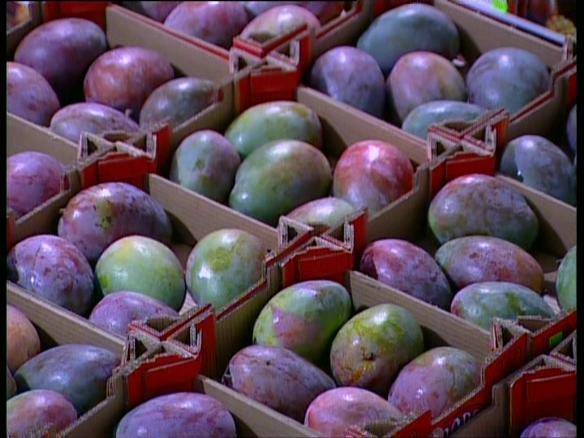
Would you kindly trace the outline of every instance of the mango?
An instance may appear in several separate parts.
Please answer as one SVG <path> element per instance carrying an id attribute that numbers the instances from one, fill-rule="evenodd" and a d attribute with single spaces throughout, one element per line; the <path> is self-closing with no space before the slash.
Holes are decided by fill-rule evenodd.
<path id="1" fill-rule="evenodd" d="M 223 378 L 224 383 L 232 389 L 297 421 L 302 422 L 310 403 L 320 394 L 335 387 L 334 381 L 320 369 L 291 351 L 278 347 L 270 347 L 254 345 L 245 348 L 232 357 Z"/>
<path id="2" fill-rule="evenodd" d="M 173 436 L 177 437 L 187 435 L 214 438 L 237 437 L 235 422 L 229 411 L 218 401 L 208 395 L 202 394 L 182 392 L 160 396 L 147 401 L 125 414 L 117 426 L 115 433 L 115 438 L 132 438 L 141 435 L 151 437 Z"/>
<path id="3" fill-rule="evenodd" d="M 141 47 L 121 47 L 106 52 L 97 58 L 90 67 L 84 79 L 84 93 L 86 101 L 104 104 L 123 112 L 137 121 L 141 107 L 152 92 L 161 85 L 174 78 L 174 70 L 168 60 L 158 53 Z"/>
<path id="4" fill-rule="evenodd" d="M 58 234 L 78 247 L 93 265 L 108 246 L 120 238 L 130 235 L 143 235 L 169 244 L 172 233 L 172 227 L 169 219 L 161 205 L 146 193 L 130 184 L 122 183 L 103 183 L 84 190 L 79 193 L 69 201 L 59 221 L 58 228 Z"/>
<path id="5" fill-rule="evenodd" d="M 56 432 L 63 430 L 77 420 L 77 413 L 74 406 L 60 393 L 50 390 L 39 389 L 25 392 L 10 399 L 7 403 L 6 409 L 7 415 L 7 431 L 9 437 L 24 437 L 33 436 L 41 430 L 46 430 L 50 428 Z"/>
<path id="6" fill-rule="evenodd" d="M 7 367 L 9 371 L 14 372 L 23 364 L 40 352 L 41 346 L 39 336 L 34 326 L 24 314 L 14 306 L 8 304 L 6 307 L 7 329 Z"/>
<path id="7" fill-rule="evenodd" d="M 93 305 L 94 293 L 94 279 L 93 270 L 81 251 L 68 241 L 57 236 L 49 235 L 38 235 L 26 239 L 20 242 L 12 248 L 8 255 L 8 275 L 9 279 L 31 293 L 80 315 L 86 315 Z"/>
<path id="8" fill-rule="evenodd" d="M 216 88 L 212 81 L 201 79 L 194 77 L 186 77 L 172 80 L 163 84 L 153 91 L 144 103 L 141 109 L 139 118 L 140 124 L 143 128 L 148 128 L 158 124 L 166 123 L 173 129 L 195 116 L 213 103 L 216 95 Z"/>
<path id="9" fill-rule="evenodd" d="M 433 199 L 428 210 L 428 223 L 433 233 L 441 244 L 456 238 L 472 235 L 484 235 L 501 238 L 517 245 L 524 249 L 530 249 L 538 234 L 539 226 L 537 217 L 523 196 L 514 189 L 495 177 L 481 174 L 471 174 L 454 179 L 446 184 Z"/>
<path id="10" fill-rule="evenodd" d="M 466 77 L 470 103 L 476 104 L 484 108 L 494 110 L 504 108 L 512 114 L 516 113 L 534 99 L 549 89 L 551 82 L 550 75 L 546 66 L 538 57 L 531 53 L 515 47 L 504 47 L 489 51 L 481 55 L 472 65 Z"/>
<path id="11" fill-rule="evenodd" d="M 15 381 L 10 370 L 7 365 L 6 370 L 7 368 L 6 377 L 6 396 L 7 400 L 14 396 L 16 394 L 17 390 L 17 386 Z"/>
<path id="12" fill-rule="evenodd" d="M 311 109 L 300 103 L 288 101 L 275 101 L 254 106 L 246 110 L 233 121 L 225 132 L 225 136 L 237 149 L 243 159 L 260 147 L 270 142 L 288 139 L 302 141 L 310 144 L 319 149 L 322 148 L 322 129 L 320 121 L 316 113 Z"/>
<path id="13" fill-rule="evenodd" d="M 59 161 L 47 154 L 32 151 L 19 153 L 10 156 L 7 160 L 7 198 L 8 206 L 19 217 L 27 214 L 60 192 L 62 180 L 64 175 L 64 167 Z"/>
<path id="14" fill-rule="evenodd" d="M 570 111 L 567 123 L 566 130 L 569 145 L 573 153 L 576 154 L 577 150 L 577 105 L 575 105 Z"/>
<path id="15" fill-rule="evenodd" d="M 540 265 L 531 255 L 515 244 L 498 238 L 486 236 L 469 236 L 451 240 L 440 247 L 435 255 L 435 259 L 456 287 L 460 289 L 474 283 L 493 281 L 509 282 L 522 285 L 539 293 L 543 292 L 544 282 L 544 274 Z"/>
<path id="16" fill-rule="evenodd" d="M 451 60 L 458 55 L 460 45 L 457 27 L 451 19 L 441 11 L 431 6 L 422 4 L 409 4 L 394 8 L 375 19 L 366 31 L 362 34 L 357 43 L 357 47 L 373 56 L 377 61 L 384 75 L 387 76 L 395 65 L 399 58 L 408 53 L 419 51 L 432 52 Z"/>
<path id="17" fill-rule="evenodd" d="M 172 317 L 178 317 L 178 312 L 168 306 L 160 301 L 143 294 L 127 291 L 120 291 L 105 296 L 93 309 L 89 317 L 90 322 L 103 329 L 121 336 L 125 338 L 129 331 L 129 324 L 133 321 L 140 320 L 144 320 L 155 317 L 167 316 Z"/>
<path id="18" fill-rule="evenodd" d="M 235 229 L 222 229 L 209 234 L 199 241 L 188 257 L 186 268 L 186 281 L 189 292 L 195 301 L 202 305 L 211 303 L 217 311 L 221 309 L 240 296 L 261 279 L 264 265 L 264 258 L 267 250 L 258 238 L 244 231 Z"/>
<path id="19" fill-rule="evenodd" d="M 384 239 L 371 243 L 363 253 L 360 264 L 361 272 L 407 294 L 444 309 L 449 309 L 453 294 L 452 294 L 448 280 L 438 265 L 430 255 L 422 249 L 404 240 L 392 239 Z"/>
<path id="20" fill-rule="evenodd" d="M 73 344 L 66 344 L 46 350 L 28 361 L 16 371 L 15 378 L 20 391 L 42 389 L 51 390 L 59 393 L 69 400 L 75 408 L 78 415 L 82 415 L 106 397 L 106 382 L 111 377 L 113 369 L 119 364 L 119 358 L 113 353 L 105 349 L 89 345 Z"/>
<path id="21" fill-rule="evenodd" d="M 387 79 L 386 86 L 388 98 L 392 112 L 403 122 L 411 111 L 422 104 L 438 100 L 444 100 L 465 101 L 467 95 L 465 83 L 461 75 L 448 60 L 434 53 L 428 52 L 412 52 L 401 57 L 396 63 Z"/>
<path id="22" fill-rule="evenodd" d="M 418 416 L 430 410 L 433 418 L 437 418 L 451 408 L 459 401 L 479 386 L 481 369 L 478 361 L 470 354 L 462 350 L 451 347 L 437 347 L 425 352 L 406 365 L 400 372 L 389 393 L 388 400 L 390 404 L 400 410 L 403 414 Z"/>
<path id="23" fill-rule="evenodd" d="M 318 149 L 302 141 L 290 140 L 281 140 L 266 144 L 255 151 L 245 159 L 236 173 L 235 184 L 229 198 L 229 205 L 234 209 L 246 215 L 272 226 L 276 225 L 280 216 L 288 213 L 297 207 L 310 201 L 327 195 L 330 189 L 332 176 L 330 166 L 326 158 Z"/>
<path id="24" fill-rule="evenodd" d="M 173 9 L 177 7 L 182 2 L 176 1 L 122 1 L 123 6 L 138 13 L 149 17 L 158 22 L 164 22 L 167 17 Z"/>
<path id="25" fill-rule="evenodd" d="M 169 178 L 173 181 L 188 189 L 221 203 L 225 203 L 233 187 L 236 173 L 241 161 L 238 153 L 234 146 L 224 137 L 219 133 L 209 130 L 203 130 L 194 133 L 186 137 L 180 144 L 173 157 Z"/>
<path id="26" fill-rule="evenodd" d="M 39 72 L 49 83 L 62 99 L 69 99 L 80 86 L 89 67 L 97 58 L 107 50 L 107 42 L 105 33 L 98 25 L 91 21 L 79 18 L 63 18 L 46 22 L 40 25 L 27 34 L 19 44 L 14 55 L 14 60 L 19 63 L 27 65 Z"/>
<path id="27" fill-rule="evenodd" d="M 517 284 L 505 282 L 484 282 L 471 284 L 458 292 L 451 303 L 451 312 L 456 315 L 477 325 L 486 330 L 490 330 L 493 317 L 515 319 L 519 316 L 527 315 L 531 316 L 554 317 L 553 311 L 540 295 L 530 289 Z"/>
<path id="28" fill-rule="evenodd" d="M 311 201 L 298 207 L 285 216 L 291 219 L 305 224 L 315 228 L 322 227 L 331 228 L 341 224 L 347 217 L 356 212 L 356 210 L 351 204 L 341 199 L 332 197 L 328 197 Z"/>
<path id="29" fill-rule="evenodd" d="M 30 20 L 30 15 L 29 8 L 28 4 L 17 1 L 7 1 L 6 4 L 6 30 L 9 31 L 16 27 L 21 25 L 25 23 Z M 259 3 L 273 3 L 271 2 L 256 2 Z M 255 1 L 250 3 L 256 3 Z"/>
<path id="30" fill-rule="evenodd" d="M 167 17 L 164 22 L 165 26 L 173 30 L 178 31 L 193 37 L 199 38 L 207 42 L 221 47 L 228 50 L 232 44 L 233 38 L 239 34 L 247 24 L 249 20 L 245 9 L 241 2 L 211 1 L 204 2 L 181 2 Z"/>
<path id="31" fill-rule="evenodd" d="M 401 367 L 423 352 L 424 346 L 423 334 L 421 328 L 411 313 L 402 307 L 390 304 L 381 304 L 365 310 L 351 318 L 339 331 L 333 341 L 330 354 L 330 364 L 333 376 L 340 386 L 353 386 L 363 388 L 384 396 L 388 393 L 390 386 Z"/>
<path id="32" fill-rule="evenodd" d="M 314 64 L 311 70 L 309 83 L 311 87 L 331 97 L 335 100 L 346 104 L 379 118 L 383 117 L 385 106 L 385 84 L 384 77 L 375 59 L 364 51 L 348 46 L 342 46 L 331 49 L 320 56 Z"/>
<path id="33" fill-rule="evenodd" d="M 458 122 L 472 122 L 481 116 L 485 114 L 486 110 L 476 105 L 452 100 L 435 100 L 435 101 L 424 103 L 412 109 L 402 123 L 403 130 L 422 139 L 426 139 L 430 126 Z"/>
<path id="34" fill-rule="evenodd" d="M 336 165 L 333 178 L 333 196 L 343 199 L 358 209 L 367 208 L 371 216 L 411 190 L 413 186 L 413 166 L 406 155 L 391 144 L 376 140 L 366 140 L 354 144 L 344 151 Z"/>
<path id="35" fill-rule="evenodd" d="M 544 137 L 533 135 L 525 135 L 514 139 L 507 144 L 501 159 L 499 170 L 502 174 L 518 180 L 531 187 L 572 205 L 576 205 L 576 171 L 567 155 L 557 146 Z"/>
<path id="36" fill-rule="evenodd" d="M 128 133 L 135 133 L 139 131 L 138 124 L 121 112 L 110 107 L 96 103 L 84 103 L 86 102 L 69 105 L 56 112 L 51 119 L 50 126 L 51 131 L 75 143 L 79 143 L 82 132 L 88 132 L 97 135 L 101 135 L 108 132 L 117 131 L 122 131 Z"/>
<path id="37" fill-rule="evenodd" d="M 25 65 L 14 62 L 7 62 L 7 85 L 6 92 L 7 98 L 6 103 L 8 112 L 35 124 L 43 126 L 48 126 L 53 115 L 60 107 L 59 100 L 55 92 L 45 78 L 33 69 Z"/>
<path id="38" fill-rule="evenodd" d="M 121 291 L 131 291 L 143 294 L 160 301 L 177 311 L 181 308 L 185 298 L 185 285 L 182 265 L 176 256 L 168 247 L 157 241 L 147 237 L 134 235 L 119 239 L 106 249 L 97 262 L 95 269 L 96 276 L 103 295 Z"/>
<path id="39" fill-rule="evenodd" d="M 344 3 L 343 1 L 269 1 L 245 1 L 244 4 L 249 15 L 255 17 L 272 8 L 283 5 L 296 5 L 305 8 L 315 15 L 319 20 L 323 24 L 338 16 L 343 11 Z"/>
<path id="40" fill-rule="evenodd" d="M 522 431 L 520 438 L 529 438 L 552 437 L 573 438 L 577 438 L 577 429 L 576 425 L 562 418 L 554 417 L 547 417 L 535 421 Z"/>
<path id="41" fill-rule="evenodd" d="M 577 275 L 577 253 L 576 246 L 573 246 L 568 252 L 563 259 L 558 269 L 556 283 L 556 292 L 561 308 L 568 312 L 576 310 L 577 300 L 577 283 L 576 279 Z"/>
<path id="42" fill-rule="evenodd" d="M 311 29 L 316 29 L 320 27 L 320 23 L 317 17 L 313 13 L 306 9 L 295 5 L 282 5 L 270 9 L 262 13 L 249 22 L 242 31 L 240 36 L 245 39 L 250 39 L 262 43 L 280 37 L 287 35 L 304 25 Z"/>
<path id="43" fill-rule="evenodd" d="M 381 397 L 369 391 L 360 388 L 348 387 L 342 387 L 329 390 L 319 395 L 310 405 L 307 411 L 304 424 L 324 436 L 332 438 L 342 436 L 350 426 L 364 427 L 373 423 L 398 423 L 404 416 L 394 407 Z"/>
<path id="44" fill-rule="evenodd" d="M 285 348 L 316 364 L 321 364 L 327 359 L 331 343 L 337 332 L 350 317 L 352 310 L 351 299 L 346 289 L 340 284 L 326 280 L 316 280 L 298 283 L 284 289 L 271 298 L 261 311 L 255 323 L 253 330 L 253 340 L 255 344 Z"/>

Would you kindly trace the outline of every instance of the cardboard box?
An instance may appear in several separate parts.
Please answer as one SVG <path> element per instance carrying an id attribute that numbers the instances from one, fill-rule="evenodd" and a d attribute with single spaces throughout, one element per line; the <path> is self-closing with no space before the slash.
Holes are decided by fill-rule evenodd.
<path id="1" fill-rule="evenodd" d="M 564 361 L 572 365 L 576 366 L 577 360 L 577 334 L 575 330 L 570 336 L 565 339 L 559 344 L 550 352 L 550 356 Z"/>
<path id="2" fill-rule="evenodd" d="M 225 114 L 221 111 L 232 108 L 233 92 L 233 79 L 235 75 L 230 74 L 226 65 L 216 62 L 216 57 L 208 51 L 176 39 L 165 33 L 152 29 L 141 21 L 133 19 L 125 14 L 128 10 L 112 4 L 105 9 L 106 24 L 105 29 L 109 48 L 115 48 L 121 46 L 137 46 L 146 48 L 162 54 L 175 67 L 176 77 L 185 76 L 197 77 L 213 81 L 217 87 L 215 102 L 195 116 L 176 127 L 169 133 L 167 127 L 161 126 L 154 130 L 157 147 L 156 160 L 168 161 L 168 136 L 184 138 L 183 132 L 191 132 L 197 128 L 200 119 L 204 122 L 207 118 L 218 119 L 231 117 L 231 113 Z M 8 142 L 9 148 L 19 143 L 23 135 L 28 135 L 37 144 L 43 143 L 68 151 L 62 153 L 73 158 L 73 151 L 77 151 L 78 147 L 75 143 L 54 134 L 46 127 L 35 125 L 19 117 L 8 113 Z M 127 141 L 138 145 L 145 142 L 146 131 L 128 136 Z M 252 66 L 241 68 L 239 75 L 244 76 L 248 74 Z M 219 104 L 226 101 L 226 105 Z"/>
<path id="3" fill-rule="evenodd" d="M 538 56 L 553 72 L 563 67 L 566 57 L 571 57 L 563 47 L 547 42 L 481 14 L 453 2 L 445 0 L 426 1 L 451 18 L 456 25 L 459 31 L 461 45 L 459 60 L 463 66 L 459 68 L 463 77 L 471 66 L 482 53 L 498 48 L 511 46 L 526 50 Z M 353 108 L 348 105 L 339 103 L 339 112 L 359 112 L 363 119 L 372 126 L 385 126 L 391 130 L 400 132 L 402 137 L 408 138 L 408 141 L 424 144 L 423 140 L 401 130 L 400 127 Z M 382 1 L 378 1 L 374 13 L 379 14 L 408 2 Z M 528 110 L 536 103 L 542 101 L 543 94 L 519 112 L 521 113 Z M 322 93 L 316 92 L 321 100 L 333 100 Z M 347 41 L 337 44 L 329 44 L 329 48 L 340 45 L 347 45 Z M 354 38 L 350 45 L 355 45 L 357 38 Z"/>
<path id="4" fill-rule="evenodd" d="M 91 331 L 71 320 L 68 315 L 45 307 L 27 297 L 15 297 L 8 293 L 7 304 L 11 305 L 19 310 L 26 315 L 37 331 L 41 342 L 41 352 L 60 345 L 69 344 L 77 344 L 92 345 L 106 349 L 116 354 L 121 358 L 124 351 L 124 342 L 110 337 L 96 338 Z M 32 438 L 41 438 L 54 437 L 54 432 L 46 429 L 41 429 L 36 432 Z M 112 388 L 112 393 L 117 393 L 118 388 Z M 112 382 L 108 382 L 109 387 Z"/>

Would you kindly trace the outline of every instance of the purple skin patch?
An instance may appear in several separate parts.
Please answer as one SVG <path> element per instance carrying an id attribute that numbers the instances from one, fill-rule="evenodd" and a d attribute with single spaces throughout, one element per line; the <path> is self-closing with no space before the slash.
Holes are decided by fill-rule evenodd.
<path id="1" fill-rule="evenodd" d="M 555 417 L 548 417 L 536 421 L 532 423 L 521 433 L 520 438 L 539 438 L 543 437 L 556 438 L 577 438 L 577 430 L 576 425 L 564 419 Z"/>
<path id="2" fill-rule="evenodd" d="M 39 296 L 80 315 L 86 315 L 91 309 L 94 291 L 94 279 L 93 270 L 84 256 L 73 244 L 62 238 L 51 235 L 38 235 L 26 239 L 20 242 L 11 249 L 8 256 L 8 267 L 9 279 L 25 289 L 31 294 Z"/>
<path id="3" fill-rule="evenodd" d="M 237 437 L 235 422 L 229 411 L 218 401 L 208 395 L 184 392 L 161 396 L 151 399 L 128 412 L 121 420 L 117 426 L 115 434 L 115 438 L 133 438 L 138 436 L 157 437 L 163 437 L 196 436 L 214 438 L 233 438 Z"/>
<path id="4" fill-rule="evenodd" d="M 335 387 L 334 381 L 326 374 L 318 368 L 294 353 L 283 348 L 259 346 L 255 345 L 245 348 L 232 357 L 224 380 L 230 387 L 246 396 L 298 421 L 303 422 L 308 405 L 320 394 Z"/>
<path id="5" fill-rule="evenodd" d="M 404 240 L 388 239 L 374 242 L 367 247 L 362 256 L 360 270 L 367 275 L 385 284 L 417 298 L 446 310 L 448 310 L 453 296 L 447 278 L 431 256 L 422 249 Z"/>

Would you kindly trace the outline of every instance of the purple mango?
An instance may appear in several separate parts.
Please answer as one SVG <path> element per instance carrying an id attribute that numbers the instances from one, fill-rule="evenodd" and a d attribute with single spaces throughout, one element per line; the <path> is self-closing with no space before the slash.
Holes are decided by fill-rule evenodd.
<path id="1" fill-rule="evenodd" d="M 341 1 L 267 1 L 245 1 L 244 4 L 247 11 L 252 17 L 256 17 L 266 11 L 275 7 L 286 5 L 294 5 L 305 8 L 315 15 L 320 21 L 323 24 L 340 15 L 343 10 L 345 2 Z"/>
<path id="2" fill-rule="evenodd" d="M 520 438 L 577 438 L 577 430 L 576 425 L 562 418 L 552 417 L 547 417 L 538 420 L 532 423 L 525 429 L 521 433 Z"/>
<path id="3" fill-rule="evenodd" d="M 434 419 L 454 406 L 456 402 L 463 398 L 478 386 L 480 382 L 480 364 L 472 355 L 462 350 L 451 347 L 437 347 L 425 352 L 409 363 L 402 369 L 392 386 L 388 398 L 390 404 L 396 407 L 405 415 L 420 415 L 430 410 Z"/>
<path id="4" fill-rule="evenodd" d="M 12 248 L 8 255 L 8 278 L 32 294 L 39 296 L 80 315 L 86 315 L 92 307 L 94 295 L 94 277 L 92 268 L 80 250 L 67 240 L 53 235 L 38 235 L 26 239 L 20 242 Z"/>
<path id="5" fill-rule="evenodd" d="M 60 192 L 62 180 L 64 175 L 64 167 L 59 161 L 47 154 L 36 152 L 21 152 L 7 158 L 7 206 L 14 211 L 18 217 L 25 215 L 46 201 Z"/>
<path id="6" fill-rule="evenodd" d="M 50 130 L 55 133 L 75 143 L 79 143 L 82 132 L 88 132 L 92 134 L 99 135 L 112 131 L 122 131 L 128 133 L 134 133 L 140 130 L 138 124 L 121 112 L 108 106 L 97 103 L 89 103 L 83 102 L 69 105 L 56 112 L 53 116 L 50 123 Z"/>
<path id="7" fill-rule="evenodd" d="M 551 81 L 547 66 L 535 55 L 522 49 L 511 47 L 504 47 L 495 49 L 485 53 L 476 60 L 470 69 L 466 77 L 470 103 L 474 103 L 484 108 L 493 110 L 503 108 L 513 114 L 517 112 L 534 99 L 549 89 Z"/>
<path id="8" fill-rule="evenodd" d="M 7 305 L 6 313 L 7 325 L 7 349 L 6 347 L 7 365 L 9 371 L 14 372 L 23 364 L 40 352 L 41 348 L 40 339 L 37 330 L 27 317 L 19 310 L 11 305 Z"/>
<path id="9" fill-rule="evenodd" d="M 179 1 L 123 1 L 122 5 L 127 8 L 132 10 L 142 15 L 149 17 L 158 22 L 164 22 L 167 17 L 171 12 L 174 9 L 182 2 Z"/>
<path id="10" fill-rule="evenodd" d="M 228 438 L 237 436 L 235 422 L 229 411 L 218 401 L 208 395 L 184 392 L 160 396 L 147 401 L 125 414 L 117 426 L 115 433 L 115 438 L 133 438 L 138 436 L 159 437 L 177 437 L 187 435 L 214 438 Z"/>
<path id="11" fill-rule="evenodd" d="M 175 128 L 193 117 L 213 103 L 217 94 L 215 85 L 212 81 L 191 77 L 185 77 L 172 80 L 162 85 L 153 91 L 147 99 L 142 107 L 140 114 L 140 124 L 143 128 L 147 128 L 157 124 L 166 123 L 172 128 Z"/>
<path id="12" fill-rule="evenodd" d="M 84 92 L 86 101 L 104 104 L 127 114 L 134 119 L 138 119 L 141 107 L 152 92 L 162 84 L 174 78 L 174 71 L 172 66 L 165 57 L 154 51 L 140 47 L 121 47 L 106 52 L 97 58 L 90 67 L 84 79 Z"/>
<path id="13" fill-rule="evenodd" d="M 567 122 L 566 131 L 569 145 L 573 153 L 576 154 L 577 150 L 577 105 L 574 105 L 569 114 Z"/>
<path id="14" fill-rule="evenodd" d="M 364 427 L 373 423 L 397 423 L 404 418 L 399 411 L 380 396 L 364 389 L 352 387 L 341 387 L 324 392 L 312 401 L 306 413 L 304 424 L 318 432 L 323 436 L 332 438 L 342 436 L 350 426 Z"/>
<path id="15" fill-rule="evenodd" d="M 403 56 L 398 60 L 387 79 L 386 85 L 388 97 L 392 111 L 398 116 L 399 120 L 403 122 L 411 111 L 421 105 L 429 102 L 442 100 L 463 101 L 467 98 L 466 87 L 463 78 L 450 61 L 434 53 L 428 52 L 413 52 Z"/>
<path id="16" fill-rule="evenodd" d="M 521 181 L 528 186 L 545 193 L 569 204 L 576 205 L 576 170 L 568 156 L 557 146 L 544 137 L 533 135 L 525 135 L 514 139 L 506 145 L 500 164 L 500 172 L 505 175 Z"/>
<path id="17" fill-rule="evenodd" d="M 80 416 L 106 397 L 106 382 L 111 376 L 114 369 L 119 363 L 119 357 L 110 351 L 90 345 L 67 344 L 44 351 L 27 362 L 17 370 L 14 377 L 20 390 L 27 390 L 46 389 L 60 393 L 72 403 Z"/>
<path id="18" fill-rule="evenodd" d="M 6 408 L 7 412 L 7 431 L 9 437 L 24 437 L 33 436 L 41 430 L 46 430 L 49 428 L 57 432 L 61 431 L 73 423 L 77 418 L 77 413 L 75 407 L 60 393 L 50 390 L 39 389 L 25 392 L 8 400 Z"/>
<path id="19" fill-rule="evenodd" d="M 306 9 L 295 5 L 285 5 L 281 6 L 277 6 L 266 11 L 256 17 L 245 27 L 241 33 L 241 37 L 245 39 L 250 39 L 262 43 L 288 34 L 305 24 L 307 25 L 308 29 L 316 29 L 320 27 L 320 22 L 313 13 Z"/>
<path id="20" fill-rule="evenodd" d="M 375 241 L 367 247 L 362 255 L 360 269 L 363 273 L 399 290 L 448 311 L 453 295 L 448 280 L 438 265 L 430 255 L 422 249 L 404 240 L 390 239 Z"/>
<path id="21" fill-rule="evenodd" d="M 446 184 L 433 199 L 428 210 L 428 222 L 432 231 L 440 243 L 444 243 L 455 238 L 473 235 L 485 235 L 500 238 L 511 242 L 525 249 L 530 249 L 538 234 L 539 225 L 537 217 L 523 196 L 514 189 L 497 178 L 482 174 L 471 174 L 454 179 Z"/>
<path id="22" fill-rule="evenodd" d="M 219 2 L 215 1 L 195 2 L 185 1 L 178 5 L 168 16 L 163 24 L 169 28 L 203 40 L 226 49 L 230 49 L 234 37 L 238 35 L 248 23 L 249 19 L 245 9 L 241 2 Z"/>
<path id="23" fill-rule="evenodd" d="M 304 420 L 306 411 L 311 402 L 320 394 L 335 387 L 334 381 L 326 374 L 314 365 L 289 350 L 277 347 L 255 346 L 249 346 L 238 352 L 230 361 L 223 381 L 236 391 L 300 422 Z"/>
<path id="24" fill-rule="evenodd" d="M 440 247 L 435 255 L 435 259 L 458 289 L 465 287 L 471 284 L 489 281 L 504 281 L 519 284 L 541 293 L 544 286 L 544 273 L 538 262 L 527 252 L 515 244 L 498 238 L 486 236 L 469 236 L 451 240 Z"/>
<path id="25" fill-rule="evenodd" d="M 178 312 L 171 308 L 161 301 L 143 294 L 129 291 L 120 291 L 105 296 L 95 307 L 92 311 L 89 319 L 92 323 L 101 328 L 124 337 L 129 333 L 129 325 L 132 321 L 139 320 L 144 320 L 149 318 L 163 316 L 178 317 Z"/>
<path id="26" fill-rule="evenodd" d="M 165 243 L 170 243 L 172 229 L 170 221 L 161 205 L 146 193 L 131 185 L 124 183 L 103 183 L 82 191 L 70 200 L 63 212 L 58 225 L 58 234 L 78 247 L 92 265 L 110 244 L 123 237 L 131 235 L 143 235 Z"/>
<path id="27" fill-rule="evenodd" d="M 316 89 L 338 101 L 346 104 L 380 118 L 383 116 L 385 104 L 385 84 L 384 77 L 379 66 L 373 57 L 364 51 L 348 46 L 334 48 L 326 52 L 317 59 L 310 73 L 310 86 Z"/>
<path id="28" fill-rule="evenodd" d="M 33 69 L 25 65 L 14 62 L 7 62 L 7 111 L 28 121 L 41 126 L 48 126 L 53 115 L 60 107 L 59 100 L 56 94 L 44 77 Z"/>
<path id="29" fill-rule="evenodd" d="M 43 75 L 61 98 L 70 97 L 81 85 L 86 72 L 95 59 L 107 50 L 107 42 L 105 33 L 98 25 L 91 21 L 79 18 L 64 18 L 46 22 L 37 27 L 25 36 L 17 48 L 14 57 L 15 61 L 30 66 Z"/>

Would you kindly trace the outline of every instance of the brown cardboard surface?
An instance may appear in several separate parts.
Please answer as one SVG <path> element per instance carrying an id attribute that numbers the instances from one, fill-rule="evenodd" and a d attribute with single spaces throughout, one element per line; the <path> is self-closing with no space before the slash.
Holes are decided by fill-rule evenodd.
<path id="1" fill-rule="evenodd" d="M 77 159 L 78 147 L 75 143 L 53 133 L 46 128 L 35 124 L 10 113 L 7 113 L 7 144 L 7 157 L 16 153 L 26 151 L 34 151 L 48 154 L 56 158 L 64 164 L 75 164 Z"/>

